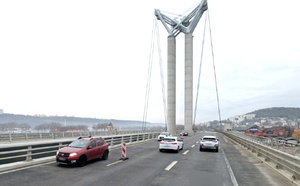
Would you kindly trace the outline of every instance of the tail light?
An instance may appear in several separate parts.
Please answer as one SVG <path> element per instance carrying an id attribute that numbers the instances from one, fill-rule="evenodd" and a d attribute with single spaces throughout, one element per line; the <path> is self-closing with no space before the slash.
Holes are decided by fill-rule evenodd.
<path id="1" fill-rule="evenodd" d="M 160 142 L 160 144 L 165 144 L 165 142 Z"/>
<path id="2" fill-rule="evenodd" d="M 212 141 L 215 143 L 217 143 L 217 141 Z"/>
<path id="3" fill-rule="evenodd" d="M 177 143 L 170 143 L 173 145 L 177 145 Z"/>
<path id="4" fill-rule="evenodd" d="M 207 142 L 203 140 L 202 140 L 201 142 Z"/>

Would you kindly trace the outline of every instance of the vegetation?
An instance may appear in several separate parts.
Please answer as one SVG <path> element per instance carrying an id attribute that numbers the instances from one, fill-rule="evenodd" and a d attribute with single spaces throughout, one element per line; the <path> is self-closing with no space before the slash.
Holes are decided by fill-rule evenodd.
<path id="1" fill-rule="evenodd" d="M 292 136 L 294 138 L 300 140 L 300 130 L 295 130 Z"/>
<path id="2" fill-rule="evenodd" d="M 300 119 L 300 108 L 296 108 L 282 107 L 272 107 L 274 108 L 269 108 L 257 110 L 249 113 L 247 114 L 256 114 L 255 118 L 267 118 L 265 117 L 274 118 L 285 118 L 293 120 L 298 119 Z"/>

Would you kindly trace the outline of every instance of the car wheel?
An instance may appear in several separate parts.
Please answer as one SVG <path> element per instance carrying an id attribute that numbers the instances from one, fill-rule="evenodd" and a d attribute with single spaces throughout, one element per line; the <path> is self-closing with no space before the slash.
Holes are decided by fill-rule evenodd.
<path id="1" fill-rule="evenodd" d="M 179 153 L 179 145 L 176 151 L 176 153 Z"/>
<path id="2" fill-rule="evenodd" d="M 160 149 L 159 148 L 159 152 L 162 152 L 164 150 Z"/>
<path id="3" fill-rule="evenodd" d="M 184 144 L 182 144 L 182 146 L 181 150 L 183 150 Z"/>
<path id="4" fill-rule="evenodd" d="M 108 158 L 108 154 L 109 154 L 107 150 L 103 153 L 102 158 L 102 160 L 107 160 Z"/>
<path id="5" fill-rule="evenodd" d="M 218 152 L 218 146 L 215 150 L 215 152 Z"/>
<path id="6" fill-rule="evenodd" d="M 85 156 L 81 156 L 78 161 L 78 165 L 81 167 L 85 166 L 86 162 L 87 162 L 87 158 Z"/>
<path id="7" fill-rule="evenodd" d="M 202 147 L 201 146 L 199 150 L 202 151 Z"/>

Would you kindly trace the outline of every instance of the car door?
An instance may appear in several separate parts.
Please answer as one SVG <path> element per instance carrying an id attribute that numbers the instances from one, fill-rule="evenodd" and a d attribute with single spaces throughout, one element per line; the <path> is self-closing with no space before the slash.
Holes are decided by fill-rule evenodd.
<path id="1" fill-rule="evenodd" d="M 87 147 L 86 156 L 87 154 L 88 160 L 95 159 L 97 155 L 97 151 L 98 153 L 96 146 L 96 141 L 95 140 L 91 141 Z"/>
<path id="2" fill-rule="evenodd" d="M 183 145 L 183 140 L 178 137 L 177 140 L 179 149 L 182 149 Z"/>
<path id="3" fill-rule="evenodd" d="M 102 157 L 103 154 L 105 149 L 104 148 L 104 144 L 103 146 L 104 143 L 102 139 L 98 139 L 97 142 L 97 149 L 98 151 L 96 156 L 98 157 Z"/>

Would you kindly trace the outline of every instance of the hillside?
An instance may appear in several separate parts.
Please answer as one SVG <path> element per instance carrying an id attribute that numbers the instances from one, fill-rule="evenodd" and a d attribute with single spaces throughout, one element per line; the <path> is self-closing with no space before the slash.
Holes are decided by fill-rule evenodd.
<path id="1" fill-rule="evenodd" d="M 31 126 L 32 127 L 42 124 L 56 122 L 54 123 L 59 123 L 63 125 L 65 124 L 68 125 L 95 125 L 101 123 L 107 123 L 111 122 L 115 127 L 134 127 L 141 126 L 143 121 L 125 120 L 108 119 L 86 118 L 75 117 L 61 116 L 38 116 L 24 115 L 8 114 L 4 113 L 6 114 L 0 114 L 0 124 L 8 123 L 13 122 L 11 123 L 22 124 L 27 124 Z M 153 125 L 155 124 L 148 123 L 147 121 L 147 125 Z"/>
<path id="2" fill-rule="evenodd" d="M 272 118 L 285 118 L 294 120 L 295 119 L 300 119 L 300 108 L 284 107 L 272 107 L 274 108 L 269 108 L 261 109 L 248 113 L 249 114 L 256 114 L 255 118 L 263 118 L 267 117 Z"/>

